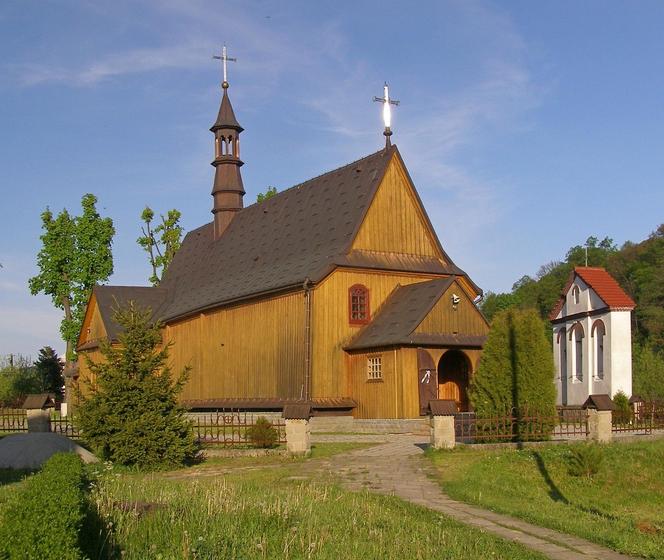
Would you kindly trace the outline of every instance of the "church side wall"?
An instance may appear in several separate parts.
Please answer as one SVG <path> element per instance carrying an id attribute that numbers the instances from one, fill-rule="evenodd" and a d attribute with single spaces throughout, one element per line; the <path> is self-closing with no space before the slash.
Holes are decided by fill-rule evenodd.
<path id="1" fill-rule="evenodd" d="M 624 392 L 628 397 L 632 396 L 632 370 L 631 337 L 631 311 L 613 311 L 609 313 L 607 329 L 607 339 L 605 345 L 608 360 L 609 384 L 609 393 L 612 397 L 619 391 Z"/>
<path id="2" fill-rule="evenodd" d="M 271 397 L 294 398 L 300 397 L 304 381 L 304 356 L 305 298 L 301 292 L 259 301 L 232 308 L 218 309 L 166 326 L 165 339 L 173 343 L 170 352 L 170 361 L 175 373 L 187 366 L 191 367 L 190 376 L 182 394 L 183 400 L 243 397 Z"/>
<path id="3" fill-rule="evenodd" d="M 430 275 L 412 275 L 392 273 L 368 272 L 338 269 L 314 289 L 313 296 L 312 319 L 312 397 L 327 397 L 350 396 L 350 387 L 347 377 L 344 347 L 363 325 L 353 325 L 349 324 L 348 291 L 351 286 L 360 283 L 369 289 L 370 310 L 372 318 L 398 284 L 404 285 L 428 280 L 434 277 Z"/>
<path id="4" fill-rule="evenodd" d="M 355 416 L 359 418 L 403 418 L 403 396 L 399 373 L 401 368 L 399 350 L 395 349 L 386 349 L 368 353 L 355 354 L 347 357 L 348 363 L 350 396 L 357 401 L 358 405 L 354 412 Z M 380 356 L 382 363 L 382 380 L 368 380 L 368 358 Z"/>

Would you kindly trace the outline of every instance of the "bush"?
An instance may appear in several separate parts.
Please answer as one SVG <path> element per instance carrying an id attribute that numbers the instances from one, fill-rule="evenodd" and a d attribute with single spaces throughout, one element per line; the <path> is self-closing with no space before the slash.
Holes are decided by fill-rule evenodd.
<path id="1" fill-rule="evenodd" d="M 278 434 L 271 422 L 261 415 L 256 421 L 254 426 L 250 427 L 247 431 L 247 436 L 253 446 L 260 448 L 269 448 L 274 446 L 278 439 Z"/>
<path id="2" fill-rule="evenodd" d="M 597 444 L 579 444 L 581 445 L 572 446 L 570 450 L 570 455 L 568 458 L 568 472 L 571 476 L 591 478 L 601 470 L 604 459 L 604 450 Z"/>
<path id="3" fill-rule="evenodd" d="M 469 389 L 470 400 L 478 418 L 498 417 L 513 414 L 517 417 L 534 416 L 553 420 L 556 415 L 555 404 L 556 390 L 553 381 L 554 370 L 551 346 L 545 335 L 545 326 L 535 310 L 508 309 L 495 314 L 477 371 L 472 377 Z M 525 420 L 516 422 L 514 426 L 514 437 L 526 439 L 533 426 Z M 553 427 L 553 421 L 546 419 L 538 430 L 546 437 Z"/>
<path id="4" fill-rule="evenodd" d="M 623 391 L 618 391 L 613 397 L 613 401 L 616 408 L 613 412 L 613 419 L 614 423 L 621 423 L 629 422 L 631 418 L 631 407 L 628 398 Z"/>
<path id="5" fill-rule="evenodd" d="M 150 310 L 140 310 L 131 303 L 128 307 L 114 311 L 114 319 L 123 329 L 117 345 L 101 344 L 102 361 L 97 362 L 87 359 L 95 383 L 88 382 L 89 395 L 81 395 L 82 404 L 79 410 L 79 427 L 87 442 L 104 458 L 120 464 L 145 469 L 167 468 L 182 465 L 194 456 L 196 448 L 191 422 L 186 418 L 184 409 L 177 404 L 177 397 L 186 380 L 187 369 L 174 379 L 167 364 L 169 345 L 158 348 L 161 343 L 161 324 L 150 322 Z"/>
<path id="6" fill-rule="evenodd" d="M 79 457 L 71 453 L 58 453 L 46 462 L 40 472 L 28 478 L 16 493 L 12 494 L 0 516 L 0 558 L 4 559 L 78 560 L 84 557 L 81 549 L 80 534 L 86 514 L 87 505 L 84 489 L 83 465 Z"/>

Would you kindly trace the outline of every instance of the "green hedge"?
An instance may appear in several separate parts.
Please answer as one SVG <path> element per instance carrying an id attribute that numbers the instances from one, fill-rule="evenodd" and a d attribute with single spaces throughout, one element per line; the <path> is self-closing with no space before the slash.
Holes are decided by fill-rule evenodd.
<path id="1" fill-rule="evenodd" d="M 58 453 L 46 462 L 40 472 L 29 477 L 17 492 L 12 495 L 0 515 L 0 559 L 7 560 L 39 559 L 78 560 L 83 558 L 79 540 L 86 513 L 83 466 L 79 457 L 71 453 Z"/>

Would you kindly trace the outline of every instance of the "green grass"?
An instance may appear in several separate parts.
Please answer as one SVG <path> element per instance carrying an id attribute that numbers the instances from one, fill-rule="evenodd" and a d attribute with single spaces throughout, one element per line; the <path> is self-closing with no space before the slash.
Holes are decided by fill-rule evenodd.
<path id="1" fill-rule="evenodd" d="M 543 557 L 514 544 L 459 524 L 434 512 L 408 504 L 396 498 L 345 491 L 331 484 L 297 480 L 298 463 L 263 469 L 231 473 L 212 478 L 172 478 L 173 473 L 133 474 L 107 471 L 92 494 L 103 518 L 112 523 L 114 544 L 124 560 L 153 558 L 157 559 L 206 558 L 261 559 L 265 558 L 337 560 L 342 559 L 463 559 L 470 558 L 539 559 Z"/>
<path id="2" fill-rule="evenodd" d="M 601 472 L 591 478 L 571 476 L 567 470 L 571 445 L 553 445 L 521 450 L 459 448 L 455 450 L 428 453 L 436 468 L 436 474 L 444 490 L 453 498 L 521 518 L 539 525 L 576 535 L 625 553 L 656 559 L 664 559 L 664 440 L 604 446 L 604 459 Z"/>

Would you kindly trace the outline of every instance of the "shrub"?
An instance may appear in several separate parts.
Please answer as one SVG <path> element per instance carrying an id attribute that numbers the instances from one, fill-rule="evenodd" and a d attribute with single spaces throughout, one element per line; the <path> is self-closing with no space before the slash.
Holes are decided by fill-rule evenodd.
<path id="1" fill-rule="evenodd" d="M 124 465 L 150 469 L 178 466 L 193 458 L 196 448 L 191 422 L 186 418 L 184 409 L 177 404 L 177 396 L 185 383 L 188 371 L 184 370 L 175 380 L 167 364 L 169 344 L 159 348 L 161 341 L 160 324 L 150 322 L 150 310 L 142 310 L 131 304 L 114 312 L 114 319 L 122 328 L 117 346 L 102 342 L 101 349 L 103 360 L 97 362 L 87 359 L 95 383 L 88 382 L 89 395 L 81 395 L 82 403 L 79 412 L 79 426 L 85 438 L 104 458 Z"/>
<path id="2" fill-rule="evenodd" d="M 269 448 L 274 446 L 278 439 L 278 434 L 270 421 L 261 415 L 257 419 L 254 425 L 247 430 L 247 436 L 253 446 L 260 448 Z"/>
<path id="3" fill-rule="evenodd" d="M 623 391 L 618 391 L 613 397 L 613 401 L 616 408 L 613 413 L 613 417 L 614 423 L 629 422 L 631 418 L 631 407 L 628 398 Z"/>
<path id="4" fill-rule="evenodd" d="M 551 419 L 556 416 L 555 403 L 556 391 L 553 381 L 553 359 L 550 344 L 545 335 L 545 326 L 535 310 L 509 309 L 496 313 L 483 351 L 477 372 L 472 376 L 469 391 L 470 400 L 478 418 L 498 417 L 514 413 L 517 417 L 534 416 Z M 545 438 L 553 426 L 553 420 L 546 420 L 540 425 L 537 421 L 532 427 L 526 420 L 516 422 L 514 426 L 514 437 L 532 440 L 528 435 L 535 424 Z"/>
<path id="5" fill-rule="evenodd" d="M 16 493 L 11 495 L 0 517 L 0 559 L 9 559 L 78 560 L 83 558 L 79 537 L 86 514 L 87 503 L 83 488 L 84 482 L 82 462 L 77 455 L 70 453 L 58 453 L 46 462 L 40 472 L 28 478 Z"/>
<path id="6" fill-rule="evenodd" d="M 570 455 L 568 458 L 568 471 L 571 476 L 590 478 L 601 471 L 604 459 L 604 450 L 599 444 L 581 444 L 580 445 L 572 446 L 570 450 Z"/>

